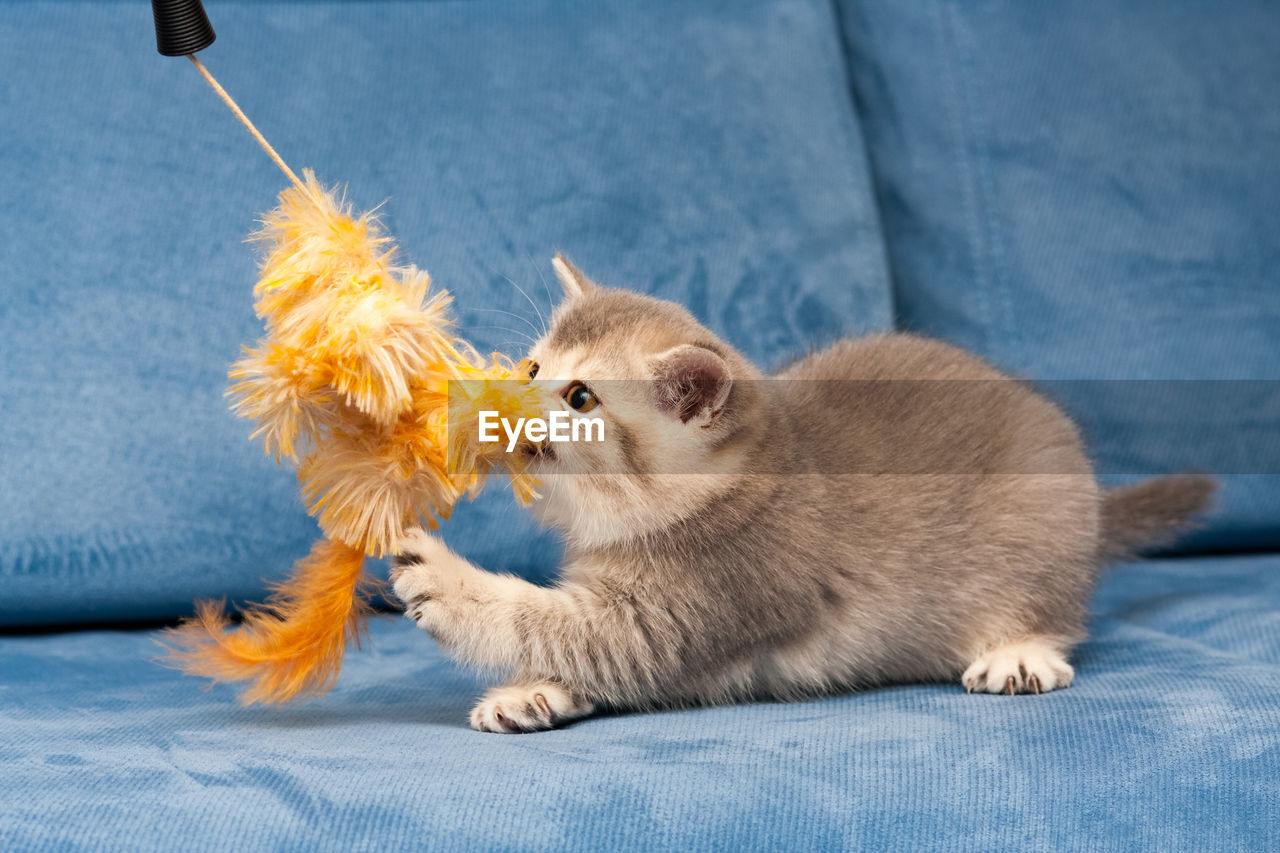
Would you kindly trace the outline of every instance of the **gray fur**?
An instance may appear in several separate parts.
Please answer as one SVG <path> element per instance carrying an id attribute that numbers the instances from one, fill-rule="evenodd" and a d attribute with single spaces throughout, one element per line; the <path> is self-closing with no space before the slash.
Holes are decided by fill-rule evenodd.
<path id="1" fill-rule="evenodd" d="M 1100 545 L 1100 557 L 1105 560 L 1119 560 L 1131 558 L 1141 549 L 1170 544 L 1193 524 L 1191 520 L 1207 508 L 1219 484 L 1212 478 L 1202 475 L 1179 475 L 1159 478 L 1114 489 L 1105 494 L 1102 513 L 1103 527 Z"/>
<path id="2" fill-rule="evenodd" d="M 1162 536 L 1205 506 L 1212 486 L 1203 478 L 1168 479 L 1107 496 L 1099 489 L 1076 428 L 1052 403 L 967 353 L 935 341 L 897 333 L 844 341 L 788 367 L 773 382 L 678 306 L 624 291 L 599 288 L 566 263 L 556 265 L 570 298 L 556 311 L 551 333 L 530 352 L 552 387 L 574 380 L 653 380 L 664 353 L 686 345 L 703 346 L 728 368 L 734 383 L 722 408 L 684 421 L 642 397 L 599 395 L 609 443 L 563 447 L 537 471 L 547 485 L 535 510 L 566 536 L 566 558 L 559 586 L 546 590 L 476 570 L 442 548 L 397 584 L 397 592 L 422 600 L 420 621 L 461 660 L 506 672 L 514 681 L 476 709 L 473 725 L 498 731 L 547 727 L 534 718 L 511 723 L 515 703 L 543 705 L 563 689 L 565 709 L 543 715 L 558 721 L 601 707 L 636 709 L 760 699 L 789 699 L 884 683 L 964 678 L 969 688 L 1029 692 L 1070 683 L 1066 654 L 1084 635 L 1085 606 L 1102 557 Z M 1051 663 L 1015 657 L 1013 675 L 999 670 L 998 651 L 1028 646 Z M 875 382 L 867 396 L 833 380 L 935 380 Z M 945 381 L 980 395 L 936 393 Z M 570 469 L 621 473 L 563 474 Z"/>

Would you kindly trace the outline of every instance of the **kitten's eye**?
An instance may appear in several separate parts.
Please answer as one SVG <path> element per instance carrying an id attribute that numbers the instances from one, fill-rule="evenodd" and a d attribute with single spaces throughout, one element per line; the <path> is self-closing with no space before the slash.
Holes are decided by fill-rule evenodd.
<path id="1" fill-rule="evenodd" d="M 598 398 L 582 382 L 574 382 L 563 392 L 563 398 L 573 410 L 580 412 L 589 412 L 599 404 Z"/>
<path id="2" fill-rule="evenodd" d="M 539 364 L 536 362 L 530 362 L 528 369 L 528 379 L 535 379 L 539 370 Z"/>

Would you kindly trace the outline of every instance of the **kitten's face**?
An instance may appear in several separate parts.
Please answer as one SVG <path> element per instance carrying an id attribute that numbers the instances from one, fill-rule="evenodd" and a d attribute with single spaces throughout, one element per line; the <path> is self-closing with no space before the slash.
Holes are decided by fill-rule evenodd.
<path id="1" fill-rule="evenodd" d="M 748 364 L 677 305 L 630 292 L 597 287 L 560 256 L 553 262 L 567 297 L 553 315 L 551 331 L 529 351 L 548 411 L 562 409 L 573 418 L 599 418 L 603 423 L 604 440 L 547 443 L 534 453 L 530 469 L 543 483 L 533 511 L 541 520 L 562 530 L 573 543 L 590 547 L 621 541 L 657 530 L 687 515 L 726 485 L 734 462 L 733 453 L 724 449 L 733 418 L 726 417 L 735 376 L 753 371 Z"/>

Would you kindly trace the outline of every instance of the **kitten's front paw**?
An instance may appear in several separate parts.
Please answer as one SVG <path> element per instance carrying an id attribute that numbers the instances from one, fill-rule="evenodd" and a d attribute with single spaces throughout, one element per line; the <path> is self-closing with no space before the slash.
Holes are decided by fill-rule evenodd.
<path id="1" fill-rule="evenodd" d="M 1020 693 L 1040 693 L 1070 686 L 1075 672 L 1055 645 L 1040 639 L 1032 639 L 995 648 L 980 656 L 961 676 L 962 683 L 968 691 L 1012 695 Z"/>
<path id="2" fill-rule="evenodd" d="M 406 614 L 426 630 L 432 631 L 434 627 L 430 618 L 432 606 L 463 587 L 460 566 L 462 561 L 450 551 L 440 539 L 418 527 L 406 532 L 400 544 L 401 554 L 392 557 L 391 577 L 395 594 L 404 605 Z"/>
<path id="3" fill-rule="evenodd" d="M 470 721 L 473 728 L 479 731 L 502 733 L 525 733 L 550 729 L 569 721 L 589 714 L 593 709 L 592 705 L 584 700 L 576 700 L 568 690 L 550 681 L 533 685 L 496 687 L 488 691 L 471 713 Z"/>
<path id="4" fill-rule="evenodd" d="M 457 559 L 440 538 L 429 533 L 421 527 L 414 527 L 405 531 L 398 544 L 400 553 L 390 558 L 392 569 L 390 575 L 392 581 L 397 583 L 406 572 L 418 566 L 438 564 L 450 559 Z"/>

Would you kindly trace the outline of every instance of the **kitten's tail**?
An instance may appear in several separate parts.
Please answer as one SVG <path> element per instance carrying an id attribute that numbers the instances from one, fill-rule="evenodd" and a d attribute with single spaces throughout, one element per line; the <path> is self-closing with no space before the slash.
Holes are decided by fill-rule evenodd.
<path id="1" fill-rule="evenodd" d="M 1169 544 L 1190 527 L 1193 518 L 1206 510 L 1218 486 L 1217 479 L 1197 473 L 1162 477 L 1106 491 L 1103 496 L 1101 515 L 1100 555 L 1104 561 L 1119 561 L 1132 558 L 1139 549 Z"/>

